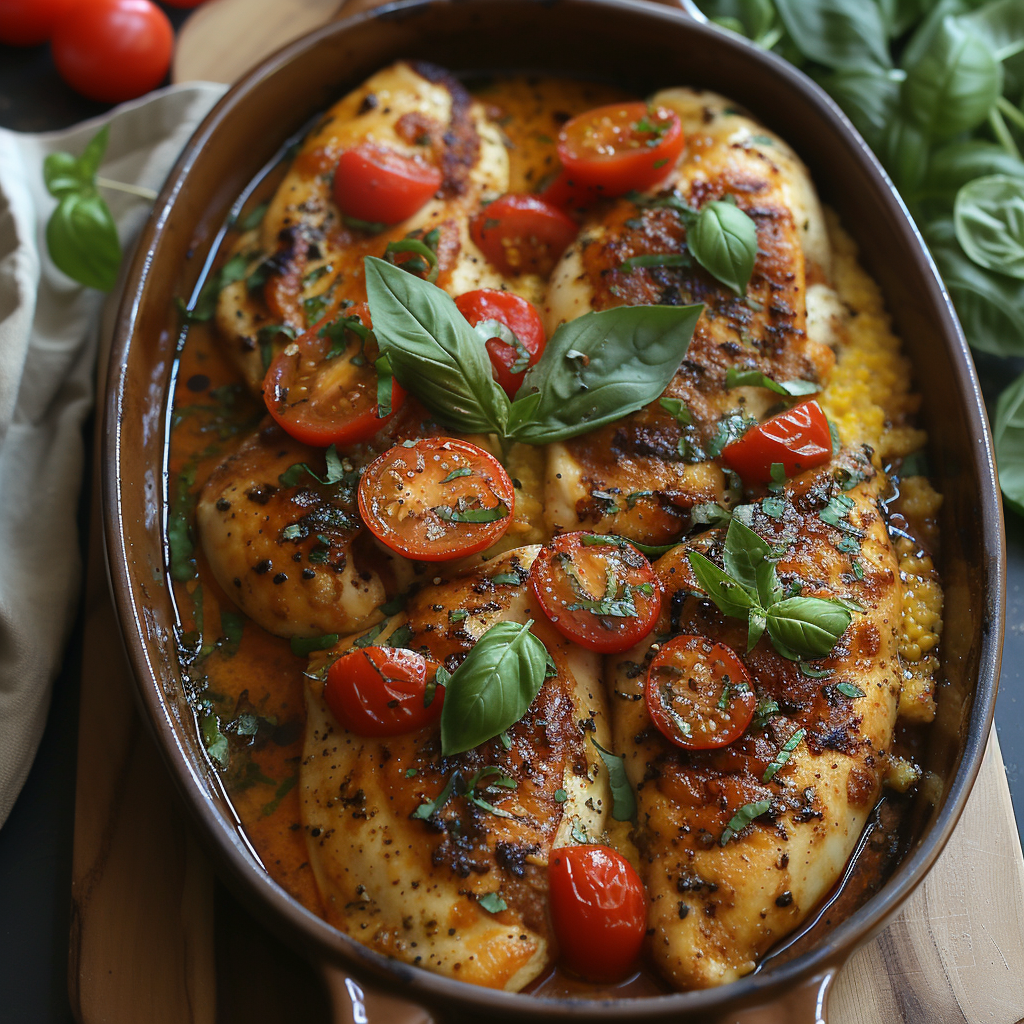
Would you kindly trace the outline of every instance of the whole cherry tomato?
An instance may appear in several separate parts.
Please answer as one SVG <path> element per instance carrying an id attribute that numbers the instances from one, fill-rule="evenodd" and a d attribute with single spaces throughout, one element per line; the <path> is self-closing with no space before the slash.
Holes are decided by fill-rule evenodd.
<path id="1" fill-rule="evenodd" d="M 743 436 L 725 447 L 722 452 L 722 459 L 748 484 L 767 484 L 772 482 L 771 469 L 773 464 L 782 464 L 787 478 L 795 476 L 811 468 L 828 463 L 832 456 L 832 439 L 828 420 L 817 401 L 811 400 L 797 405 L 748 430 Z"/>
<path id="2" fill-rule="evenodd" d="M 160 85 L 169 70 L 174 40 L 173 28 L 165 13 L 149 0 L 83 0 L 59 21 L 53 33 L 51 44 L 54 61 L 63 79 L 77 91 L 92 99 L 114 103 L 136 98 Z"/>
<path id="3" fill-rule="evenodd" d="M 512 520 L 515 499 L 512 483 L 501 464 L 491 454 L 466 441 L 441 436 L 395 445 L 367 467 L 358 486 L 358 506 L 364 523 L 383 543 L 407 557 L 427 561 L 443 561 L 475 553 L 490 546 L 505 533 Z"/>
<path id="4" fill-rule="evenodd" d="M 643 884 L 628 861 L 609 846 L 584 845 L 559 848 L 552 851 L 549 870 L 549 897 L 552 921 L 564 966 L 592 982 L 611 982 L 621 980 L 635 964 L 645 935 L 647 900 Z"/>
<path id="5" fill-rule="evenodd" d="M 163 2 L 170 6 L 178 8 L 194 8 L 207 1 L 205 0 L 163 0 Z"/>
<path id="6" fill-rule="evenodd" d="M 491 337 L 485 343 L 491 360 L 494 377 L 510 398 L 514 398 L 523 380 L 526 370 L 537 362 L 542 354 L 546 343 L 545 331 L 539 313 L 532 303 L 513 293 L 494 289 L 478 289 L 459 296 L 455 299 L 456 307 L 473 327 L 484 321 L 497 321 L 512 332 L 515 340 L 511 341 L 498 337 Z"/>
<path id="7" fill-rule="evenodd" d="M 559 132 L 558 155 L 567 176 L 577 186 L 591 186 L 610 198 L 633 190 L 647 190 L 671 173 L 685 142 L 679 115 L 665 107 L 650 108 L 643 102 L 609 104 L 584 113 L 568 121 Z"/>
<path id="8" fill-rule="evenodd" d="M 442 175 L 439 169 L 419 159 L 405 156 L 388 149 L 366 143 L 346 151 L 341 156 L 333 178 L 333 192 L 335 200 L 345 215 L 365 221 L 393 225 L 411 217 L 437 192 L 442 182 Z"/>
<path id="9" fill-rule="evenodd" d="M 21 46 L 31 46 L 47 41 L 51 36 L 59 20 L 63 18 L 79 0 L 0 0 L 0 42 L 10 45 Z"/>
<path id="10" fill-rule="evenodd" d="M 443 686 L 432 687 L 438 664 L 419 653 L 408 650 L 370 646 L 350 651 L 333 663 L 328 672 L 324 693 L 326 703 L 342 727 L 359 736 L 368 737 L 394 736 L 419 730 L 435 722 L 440 716 L 445 691 Z"/>
<path id="11" fill-rule="evenodd" d="M 361 304 L 342 314 L 332 323 L 325 319 L 317 324 L 278 354 L 269 366 L 264 382 L 264 398 L 269 412 L 282 428 L 298 440 L 313 446 L 326 447 L 331 444 L 353 444 L 368 440 L 387 424 L 404 402 L 407 393 L 391 378 L 390 409 L 382 418 L 377 375 L 373 363 L 377 348 L 369 334 L 370 320 L 367 305 Z"/>
<path id="12" fill-rule="evenodd" d="M 548 276 L 563 251 L 575 240 L 579 228 L 575 221 L 557 207 L 537 196 L 524 194 L 508 194 L 492 202 L 473 218 L 470 224 L 470 237 L 492 265 L 505 275 L 533 273 Z"/>
<path id="13" fill-rule="evenodd" d="M 533 591 L 545 614 L 563 635 L 589 649 L 605 653 L 626 651 L 653 629 L 661 608 L 661 586 L 648 561 L 634 546 L 617 537 L 613 543 L 599 535 L 575 532 L 560 535 L 541 550 L 533 564 L 530 576 Z"/>
<path id="14" fill-rule="evenodd" d="M 756 697 L 746 668 L 732 649 L 699 636 L 676 636 L 662 645 L 649 666 L 645 691 L 647 709 L 655 726 L 672 744 L 690 750 L 718 748 L 732 743 L 743 733 L 752 720 L 756 705 Z"/>

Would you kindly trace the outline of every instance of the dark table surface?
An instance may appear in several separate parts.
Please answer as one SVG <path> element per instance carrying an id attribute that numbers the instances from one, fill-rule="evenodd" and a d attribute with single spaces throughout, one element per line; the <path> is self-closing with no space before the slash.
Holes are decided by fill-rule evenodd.
<path id="1" fill-rule="evenodd" d="M 0 1024 L 67 1024 L 71 1019 L 66 984 L 77 734 L 77 710 L 83 627 L 79 616 L 71 636 L 62 672 L 56 681 L 47 725 L 33 769 L 7 822 L 0 829 Z M 58 78 L 46 46 L 18 49 L 0 45 L 0 126 L 20 131 L 42 131 L 62 128 L 103 112 L 107 106 L 79 97 Z M 1008 574 L 1005 646 L 996 715 L 996 722 L 1019 829 L 1024 827 L 1024 609 L 1024 521 L 1009 513 L 1007 523 Z M 978 362 L 982 385 L 991 403 L 1008 375 L 1004 361 L 985 357 Z M 89 494 L 83 494 L 79 518 L 85 539 Z M 190 12 L 165 7 L 177 27 Z M 92 437 L 92 422 L 86 425 L 87 437 Z"/>

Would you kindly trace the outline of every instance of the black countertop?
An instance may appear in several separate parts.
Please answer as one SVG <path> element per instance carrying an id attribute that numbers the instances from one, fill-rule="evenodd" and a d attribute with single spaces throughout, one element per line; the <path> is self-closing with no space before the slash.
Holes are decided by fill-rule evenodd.
<path id="1" fill-rule="evenodd" d="M 8 821 L 0 829 L 0 1006 L 0 1024 L 65 1024 L 72 1020 L 67 997 L 67 962 L 77 734 L 77 705 L 82 643 L 81 616 L 73 631 L 62 671 L 56 682 L 48 722 L 34 766 Z M 56 130 L 103 112 L 108 107 L 79 97 L 58 78 L 46 46 L 18 49 L 0 45 L 0 126 L 21 131 Z M 1024 521 L 1009 512 L 1007 520 L 1008 574 L 1005 647 L 996 714 L 996 722 L 1018 825 L 1024 825 L 1024 617 Z M 986 357 L 979 361 L 980 378 L 990 402 L 1009 375 L 1004 361 Z M 83 538 L 86 534 L 89 499 L 86 493 L 79 507 Z M 190 12 L 165 7 L 177 27 Z M 87 425 L 87 438 L 92 435 L 92 422 Z"/>

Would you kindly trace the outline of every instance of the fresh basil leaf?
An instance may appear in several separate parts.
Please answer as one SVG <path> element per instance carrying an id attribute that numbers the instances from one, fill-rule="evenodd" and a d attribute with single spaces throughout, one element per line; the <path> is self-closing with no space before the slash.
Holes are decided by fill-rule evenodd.
<path id="1" fill-rule="evenodd" d="M 716 525 L 729 522 L 732 518 L 732 512 L 713 502 L 708 502 L 693 506 L 691 510 L 691 519 L 694 525 Z"/>
<path id="2" fill-rule="evenodd" d="M 808 678 L 819 679 L 825 678 L 832 674 L 832 668 L 822 668 L 820 669 L 814 668 L 802 660 L 798 664 L 798 668 L 801 674 Z"/>
<path id="3" fill-rule="evenodd" d="M 186 310 L 186 317 L 193 322 L 205 322 L 210 320 L 215 313 L 219 294 L 227 286 L 245 278 L 250 259 L 246 254 L 238 253 L 233 256 L 216 272 L 210 276 L 204 284 L 194 305 L 191 309 Z"/>
<path id="4" fill-rule="evenodd" d="M 659 401 L 660 406 L 674 418 L 680 425 L 688 425 L 692 423 L 692 416 L 685 403 L 681 399 L 669 397 L 662 397 Z"/>
<path id="5" fill-rule="evenodd" d="M 806 731 L 801 728 L 796 730 L 783 746 L 765 771 L 762 780 L 763 784 L 769 782 L 786 764 L 806 735 Z"/>
<path id="6" fill-rule="evenodd" d="M 715 200 L 704 205 L 688 231 L 687 242 L 693 256 L 709 273 L 740 296 L 744 295 L 755 264 L 758 248 L 756 224 L 749 215 L 730 202 Z"/>
<path id="7" fill-rule="evenodd" d="M 810 597 L 793 597 L 779 601 L 767 609 L 767 632 L 777 650 L 785 657 L 791 657 L 790 652 L 813 658 L 823 657 L 830 653 L 851 622 L 851 612 L 838 602 Z"/>
<path id="8" fill-rule="evenodd" d="M 892 62 L 889 51 L 886 27 L 877 4 L 868 0 L 775 0 L 777 10 L 788 33 L 803 55 L 829 68 L 838 69 L 874 67 L 891 68 Z"/>
<path id="9" fill-rule="evenodd" d="M 758 572 L 761 566 L 766 563 L 770 564 L 771 549 L 768 543 L 756 533 L 734 517 L 730 522 L 726 536 L 723 557 L 724 570 L 754 598 L 759 593 L 758 582 Z"/>
<path id="10" fill-rule="evenodd" d="M 887 127 L 891 122 L 899 105 L 900 87 L 887 70 L 877 67 L 867 67 L 841 70 L 818 78 L 819 83 L 835 99 L 860 133 L 874 150 L 879 150 Z"/>
<path id="11" fill-rule="evenodd" d="M 913 195 L 922 183 L 926 173 L 929 149 L 929 142 L 923 129 L 902 114 L 897 114 L 891 121 L 883 137 L 879 157 L 901 192 L 905 195 Z"/>
<path id="12" fill-rule="evenodd" d="M 624 759 L 605 749 L 591 735 L 591 741 L 598 752 L 607 770 L 613 802 L 611 814 L 615 821 L 635 821 L 637 810 L 636 798 L 626 772 Z"/>
<path id="13" fill-rule="evenodd" d="M 377 639 L 383 632 L 389 622 L 385 620 L 373 627 L 366 633 L 362 635 L 353 641 L 353 646 L 357 648 L 364 648 L 368 646 L 374 646 Z"/>
<path id="14" fill-rule="evenodd" d="M 1000 486 L 1007 503 L 1019 514 L 1024 515 L 1024 375 L 1020 375 L 1001 395 L 996 406 L 994 429 L 994 439 Z"/>
<path id="15" fill-rule="evenodd" d="M 521 720 L 540 689 L 546 676 L 547 652 L 543 643 L 529 632 L 532 620 L 524 624 L 509 622 L 497 623 L 485 632 L 452 675 L 447 685 L 440 723 L 442 753 L 446 756 L 468 750 L 488 741 Z"/>
<path id="16" fill-rule="evenodd" d="M 760 41 L 771 29 L 775 20 L 775 11 L 771 0 L 703 0 L 698 5 L 703 12 L 717 24 L 728 27 L 753 40 Z"/>
<path id="17" fill-rule="evenodd" d="M 46 243 L 51 259 L 64 274 L 83 285 L 107 292 L 115 286 L 121 259 L 121 248 L 115 223 L 107 205 L 95 192 L 66 192 L 49 218 L 46 228 Z"/>
<path id="18" fill-rule="evenodd" d="M 676 307 L 656 306 L 625 306 L 587 314 L 559 326 L 549 341 L 540 360 L 528 370 L 509 414 L 509 435 L 522 443 L 543 444 L 576 436 L 618 419 L 658 399 L 683 361 L 702 307 L 698 305 Z"/>
<path id="19" fill-rule="evenodd" d="M 470 467 L 463 467 L 452 471 L 439 483 L 444 484 L 452 481 L 455 479 L 472 475 L 473 471 Z"/>
<path id="20" fill-rule="evenodd" d="M 312 652 L 329 649 L 337 643 L 339 638 L 339 634 L 325 634 L 317 637 L 300 637 L 294 636 L 290 638 L 290 646 L 293 654 L 300 657 L 307 657 Z"/>
<path id="21" fill-rule="evenodd" d="M 965 23 L 952 16 L 946 16 L 918 62 L 907 67 L 907 76 L 901 88 L 902 106 L 928 138 L 947 139 L 974 128 L 984 121 L 1001 93 L 1003 82 L 1001 65 L 985 40 Z"/>
<path id="22" fill-rule="evenodd" d="M 415 273 L 426 271 L 425 280 L 432 284 L 436 281 L 439 271 L 439 261 L 436 251 L 428 246 L 425 242 L 414 238 L 406 238 L 388 243 L 385 250 L 385 258 L 388 263 L 399 267 L 406 272 Z M 395 254 L 412 252 L 426 260 L 426 265 L 419 260 L 408 261 L 398 265 L 394 258 Z M 371 310 L 371 321 L 373 319 Z"/>
<path id="23" fill-rule="evenodd" d="M 951 208 L 960 189 L 975 178 L 998 174 L 1024 179 L 1024 160 L 1007 152 L 1002 146 L 983 140 L 973 139 L 948 144 L 934 151 L 929 159 L 927 173 L 922 183 L 920 196 Z"/>
<path id="24" fill-rule="evenodd" d="M 367 294 L 375 334 L 382 354 L 388 355 L 395 378 L 445 423 L 465 433 L 504 433 L 509 414 L 509 398 L 493 378 L 489 357 L 482 342 L 444 291 L 379 259 L 366 256 L 365 263 Z"/>
<path id="25" fill-rule="evenodd" d="M 1024 279 L 1024 179 L 1001 175 L 992 175 L 977 178 L 964 185 L 957 194 L 954 206 L 954 223 L 958 241 L 969 258 L 982 267 L 1019 279 Z"/>
<path id="26" fill-rule="evenodd" d="M 488 892 L 478 897 L 477 903 L 486 911 L 492 914 L 498 913 L 507 909 L 507 902 L 496 892 Z"/>
<path id="27" fill-rule="evenodd" d="M 509 516 L 511 510 L 500 500 L 495 506 L 488 508 L 474 508 L 462 509 L 445 506 L 436 506 L 432 510 L 442 521 L 458 523 L 486 523 L 495 522 Z"/>
<path id="28" fill-rule="evenodd" d="M 226 657 L 232 657 L 237 653 L 244 631 L 245 615 L 226 609 L 221 609 L 220 613 L 222 641 L 220 645 L 221 653 Z"/>
<path id="29" fill-rule="evenodd" d="M 496 319 L 485 319 L 473 325 L 473 329 L 485 344 L 491 340 L 496 339 L 507 345 L 516 352 L 516 358 L 509 368 L 510 373 L 517 374 L 524 372 L 529 365 L 531 356 L 529 351 L 518 337 L 506 324 Z"/>
<path id="30" fill-rule="evenodd" d="M 382 419 L 389 417 L 392 411 L 393 377 L 389 358 L 386 354 L 378 357 L 374 364 L 374 369 L 377 375 L 377 417 Z"/>
<path id="31" fill-rule="evenodd" d="M 93 187 L 94 181 L 82 173 L 80 160 L 67 152 L 56 152 L 47 155 L 43 164 L 43 173 L 45 185 L 52 196 L 59 199 L 68 194 L 82 191 Z"/>
<path id="32" fill-rule="evenodd" d="M 1002 62 L 1024 51 L 1024 7 L 1019 0 L 996 0 L 985 4 L 968 14 L 962 15 L 958 20 L 965 25 L 988 45 L 997 61 Z"/>
<path id="33" fill-rule="evenodd" d="M 386 230 L 388 226 L 382 222 L 372 222 L 342 214 L 342 220 L 343 224 L 348 227 L 371 234 L 378 234 Z"/>
<path id="34" fill-rule="evenodd" d="M 699 552 L 690 552 L 687 557 L 693 571 L 701 588 L 725 615 L 746 620 L 751 609 L 756 603 L 755 599 L 737 582 L 726 572 Z"/>
<path id="35" fill-rule="evenodd" d="M 437 814 L 447 803 L 454 793 L 457 780 L 461 780 L 460 772 L 455 771 L 448 780 L 438 796 L 433 800 L 420 805 L 412 812 L 411 817 L 420 820 L 426 820 Z"/>
<path id="36" fill-rule="evenodd" d="M 736 367 L 728 367 L 726 375 L 726 388 L 730 389 L 735 387 L 750 386 L 764 388 L 777 394 L 789 396 L 801 396 L 815 393 L 820 390 L 819 385 L 807 380 L 793 380 L 780 383 L 773 380 L 760 371 L 753 369 L 740 369 Z"/>
<path id="37" fill-rule="evenodd" d="M 901 55 L 901 67 L 908 68 L 917 63 L 928 49 L 939 31 L 945 18 L 950 15 L 958 16 L 967 13 L 977 0 L 921 0 L 924 16 L 915 28 Z"/>
<path id="38" fill-rule="evenodd" d="M 851 699 L 857 699 L 865 696 L 865 691 L 855 684 L 843 681 L 835 684 L 834 688 L 838 693 Z"/>
<path id="39" fill-rule="evenodd" d="M 221 730 L 218 716 L 211 710 L 207 710 L 199 717 L 200 733 L 207 753 L 221 770 L 228 768 L 230 757 L 228 740 Z"/>
<path id="40" fill-rule="evenodd" d="M 725 846 L 755 819 L 768 812 L 770 808 L 770 800 L 763 800 L 746 804 L 737 811 L 728 824 L 719 840 L 721 846 Z"/>
<path id="41" fill-rule="evenodd" d="M 410 641 L 415 634 L 413 627 L 408 623 L 404 623 L 393 631 L 391 635 L 380 645 L 389 648 L 398 649 L 408 647 Z"/>

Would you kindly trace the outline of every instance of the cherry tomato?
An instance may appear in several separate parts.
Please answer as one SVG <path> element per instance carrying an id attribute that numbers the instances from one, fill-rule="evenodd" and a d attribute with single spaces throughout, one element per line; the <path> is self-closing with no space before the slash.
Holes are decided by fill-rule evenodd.
<path id="1" fill-rule="evenodd" d="M 582 184 L 563 169 L 539 192 L 542 199 L 564 210 L 584 210 L 606 197 L 606 192 L 594 186 Z"/>
<path id="2" fill-rule="evenodd" d="M 167 15 L 149 0 L 86 0 L 75 6 L 55 27 L 51 43 L 53 58 L 61 77 L 77 91 L 92 99 L 114 103 L 136 98 L 160 85 L 169 70 L 174 40 L 173 29 Z"/>
<path id="3" fill-rule="evenodd" d="M 344 214 L 361 220 L 392 225 L 411 217 L 437 192 L 442 182 L 442 175 L 439 169 L 420 160 L 369 144 L 363 144 L 342 153 L 334 175 L 333 192 L 335 200 Z"/>
<path id="4" fill-rule="evenodd" d="M 590 981 L 607 982 L 621 980 L 635 964 L 645 935 L 647 901 L 643 883 L 628 861 L 610 847 L 585 845 L 559 848 L 552 851 L 549 872 L 549 897 L 552 921 L 564 966 Z"/>
<path id="5" fill-rule="evenodd" d="M 817 401 L 811 400 L 797 405 L 748 430 L 744 435 L 722 449 L 722 459 L 748 484 L 767 484 L 772 482 L 771 467 L 774 463 L 782 464 L 787 478 L 795 476 L 808 469 L 829 462 L 832 456 L 832 442 L 830 429 L 826 416 Z"/>
<path id="6" fill-rule="evenodd" d="M 700 636 L 684 635 L 675 637 L 662 645 L 649 666 L 645 691 L 647 709 L 656 727 L 672 743 L 685 749 L 697 750 L 723 747 L 735 741 L 747 728 L 754 714 L 756 699 L 747 670 L 733 650 Z"/>
<path id="7" fill-rule="evenodd" d="M 629 542 L 612 543 L 596 535 L 577 532 L 560 535 L 541 550 L 531 569 L 531 585 L 544 613 L 564 636 L 589 649 L 605 653 L 621 652 L 630 648 L 653 629 L 661 608 L 661 585 L 647 559 Z"/>
<path id="8" fill-rule="evenodd" d="M 501 537 L 510 525 L 514 508 L 514 489 L 506 471 L 492 455 L 467 441 L 436 436 L 394 446 L 367 467 L 358 486 L 358 505 L 364 523 L 382 542 L 405 556 L 426 561 L 449 560 L 481 551 Z"/>
<path id="9" fill-rule="evenodd" d="M 497 337 L 486 340 L 486 347 L 491 360 L 494 378 L 510 397 L 514 398 L 523 380 L 526 370 L 538 361 L 546 344 L 545 332 L 539 313 L 532 303 L 512 293 L 494 289 L 478 289 L 459 296 L 455 299 L 456 307 L 473 327 L 485 320 L 496 320 L 511 330 L 520 346 Z"/>
<path id="10" fill-rule="evenodd" d="M 207 1 L 205 0 L 163 0 L 163 2 L 169 6 L 180 8 L 194 8 Z"/>
<path id="11" fill-rule="evenodd" d="M 649 189 L 670 173 L 683 148 L 684 139 L 680 117 L 668 108 L 650 108 L 643 102 L 610 104 L 584 113 L 568 121 L 560 131 L 557 149 L 559 158 L 569 178 L 579 186 L 591 186 L 600 190 L 607 196 L 620 196 L 631 190 Z"/>
<path id="12" fill-rule="evenodd" d="M 358 736 L 373 737 L 393 736 L 416 731 L 435 722 L 440 715 L 445 691 L 442 686 L 432 687 L 438 664 L 419 653 L 408 650 L 370 646 L 350 651 L 333 663 L 328 672 L 324 695 L 327 704 L 341 726 Z"/>
<path id="13" fill-rule="evenodd" d="M 368 440 L 387 424 L 404 402 L 406 394 L 396 380 L 391 381 L 391 411 L 384 417 L 379 416 L 378 377 L 371 361 L 376 354 L 376 344 L 367 336 L 370 320 L 367 307 L 362 303 L 333 321 L 322 320 L 276 356 L 267 371 L 263 392 L 268 411 L 284 430 L 303 443 L 323 447 L 333 444 L 353 444 Z"/>
<path id="14" fill-rule="evenodd" d="M 0 42 L 10 45 L 29 46 L 44 42 L 50 38 L 58 21 L 66 15 L 79 0 L 0 0 Z"/>
<path id="15" fill-rule="evenodd" d="M 473 218 L 470 224 L 471 238 L 488 260 L 503 274 L 536 273 L 547 277 L 563 252 L 578 234 L 578 225 L 564 212 L 538 196 L 523 194 L 508 194 L 494 201 Z"/>

